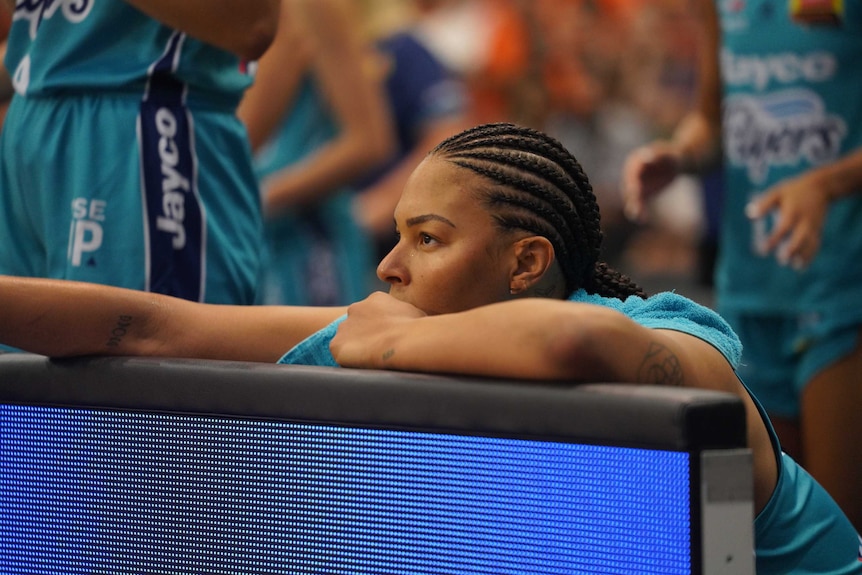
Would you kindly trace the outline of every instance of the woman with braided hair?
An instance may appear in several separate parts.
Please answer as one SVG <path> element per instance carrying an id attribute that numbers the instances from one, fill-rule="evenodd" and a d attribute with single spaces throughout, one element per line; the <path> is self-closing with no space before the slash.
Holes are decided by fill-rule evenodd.
<path id="1" fill-rule="evenodd" d="M 389 294 L 377 293 L 347 308 L 218 306 L 109 287 L 48 280 L 0 278 L 0 342 L 51 356 L 90 354 L 143 355 L 269 361 L 287 363 L 450 373 L 535 380 L 628 382 L 673 385 L 717 390 L 738 395 L 746 407 L 748 441 L 754 461 L 755 537 L 757 573 L 860 573 L 859 536 L 826 492 L 790 458 L 782 454 L 769 420 L 735 373 L 741 350 L 735 334 L 716 313 L 673 293 L 646 296 L 636 284 L 599 262 L 601 239 L 599 211 L 588 179 L 576 160 L 561 144 L 540 132 L 506 123 L 475 127 L 447 139 L 432 150 L 408 180 L 394 215 L 399 241 L 378 266 L 378 277 L 390 285 Z"/>

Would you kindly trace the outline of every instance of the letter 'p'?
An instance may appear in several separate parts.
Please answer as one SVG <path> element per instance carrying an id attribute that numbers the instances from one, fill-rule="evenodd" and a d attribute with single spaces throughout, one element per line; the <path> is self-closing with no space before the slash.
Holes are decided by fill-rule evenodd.
<path id="1" fill-rule="evenodd" d="M 71 239 L 68 252 L 68 256 L 72 265 L 76 267 L 81 265 L 83 254 L 97 250 L 102 245 L 103 233 L 101 225 L 95 222 L 87 220 L 77 220 L 72 222 Z"/>

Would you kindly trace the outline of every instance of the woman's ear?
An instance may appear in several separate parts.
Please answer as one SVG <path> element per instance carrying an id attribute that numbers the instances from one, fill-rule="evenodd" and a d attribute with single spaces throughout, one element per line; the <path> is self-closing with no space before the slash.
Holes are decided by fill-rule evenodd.
<path id="1" fill-rule="evenodd" d="M 516 241 L 513 247 L 516 263 L 510 279 L 510 295 L 527 295 L 528 290 L 539 283 L 548 272 L 555 260 L 555 252 L 551 243 L 547 238 L 540 236 L 532 236 Z"/>

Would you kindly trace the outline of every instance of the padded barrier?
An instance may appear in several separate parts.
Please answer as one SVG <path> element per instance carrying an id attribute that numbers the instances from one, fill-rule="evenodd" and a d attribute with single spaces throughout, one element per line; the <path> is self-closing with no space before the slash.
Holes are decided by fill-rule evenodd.
<path id="1" fill-rule="evenodd" d="M 595 383 L 573 384 L 487 379 L 372 370 L 361 370 L 239 362 L 146 358 L 104 357 L 58 360 L 30 354 L 7 354 L 0 356 L 0 402 L 40 405 L 61 405 L 238 416 L 256 418 L 382 426 L 386 428 L 477 433 L 551 440 L 558 438 L 657 449 L 689 450 L 742 447 L 746 446 L 744 406 L 735 395 L 697 389 L 639 385 Z"/>
<path id="2" fill-rule="evenodd" d="M 752 469 L 742 400 L 732 395 L 695 389 L 601 383 L 554 383 L 382 371 L 180 359 L 100 357 L 61 360 L 26 354 L 5 354 L 0 363 L 0 572 L 48 575 L 234 574 L 329 573 L 341 575 L 522 573 L 556 575 L 595 573 L 674 575 L 753 575 Z"/>

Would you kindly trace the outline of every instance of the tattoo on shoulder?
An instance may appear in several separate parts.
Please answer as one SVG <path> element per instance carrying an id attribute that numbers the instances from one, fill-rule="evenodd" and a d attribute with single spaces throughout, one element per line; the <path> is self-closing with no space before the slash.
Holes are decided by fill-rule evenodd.
<path id="1" fill-rule="evenodd" d="M 677 356 L 664 346 L 658 343 L 652 342 L 638 370 L 638 380 L 644 383 L 673 386 L 682 386 L 684 381 L 681 365 Z"/>
<path id="2" fill-rule="evenodd" d="M 132 316 L 128 315 L 119 315 L 116 323 L 109 335 L 106 345 L 108 347 L 118 347 L 121 343 L 123 339 L 127 334 L 133 320 Z"/>

